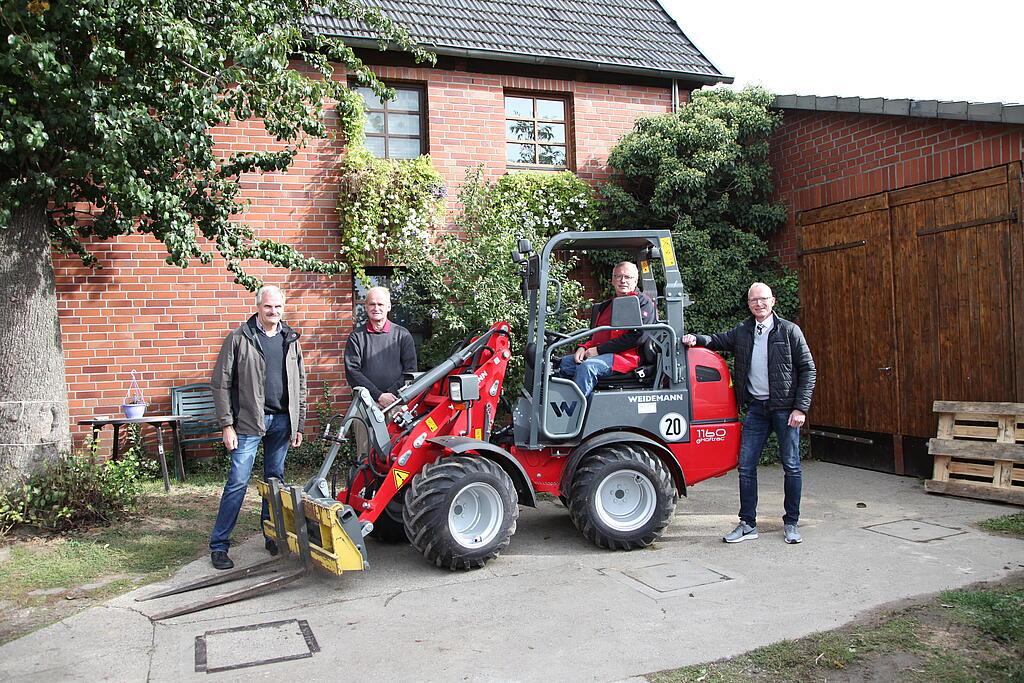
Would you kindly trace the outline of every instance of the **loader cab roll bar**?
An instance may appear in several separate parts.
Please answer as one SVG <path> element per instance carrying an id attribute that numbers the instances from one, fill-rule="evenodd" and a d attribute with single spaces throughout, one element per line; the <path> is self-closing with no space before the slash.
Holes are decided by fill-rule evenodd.
<path id="1" fill-rule="evenodd" d="M 528 306 L 529 316 L 525 347 L 527 375 L 524 379 L 524 396 L 529 398 L 532 408 L 527 448 L 538 448 L 543 434 L 543 390 L 554 347 L 567 345 L 567 336 L 579 342 L 594 332 L 582 330 L 567 334 L 552 329 L 555 316 L 560 312 L 561 282 L 551 275 L 550 263 L 556 253 L 607 250 L 625 251 L 639 269 L 639 288 L 654 300 L 664 318 L 656 323 L 668 349 L 666 361 L 661 371 L 669 387 L 686 382 L 686 353 L 680 341 L 684 333 L 684 310 L 691 302 L 684 289 L 669 230 L 634 230 L 593 232 L 568 232 L 555 235 L 546 242 L 539 252 L 535 252 L 529 240 L 521 239 L 512 254 L 512 260 L 520 266 L 521 288 Z M 659 295 L 657 275 L 664 281 L 664 287 Z"/>

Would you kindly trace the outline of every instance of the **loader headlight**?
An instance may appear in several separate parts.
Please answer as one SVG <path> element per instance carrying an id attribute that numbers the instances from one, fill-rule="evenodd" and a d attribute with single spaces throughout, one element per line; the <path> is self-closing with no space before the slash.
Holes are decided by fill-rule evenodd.
<path id="1" fill-rule="evenodd" d="M 462 403 L 479 400 L 480 396 L 479 383 L 479 379 L 477 375 L 473 374 L 463 374 L 449 377 L 449 397 L 454 402 Z"/>

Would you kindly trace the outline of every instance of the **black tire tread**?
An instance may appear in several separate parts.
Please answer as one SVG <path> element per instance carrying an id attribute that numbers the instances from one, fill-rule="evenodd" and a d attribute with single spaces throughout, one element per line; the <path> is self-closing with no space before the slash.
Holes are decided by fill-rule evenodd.
<path id="1" fill-rule="evenodd" d="M 512 479 L 498 464 L 479 456 L 458 455 L 446 457 L 425 466 L 411 481 L 404 510 L 404 523 L 410 544 L 435 566 L 453 571 L 481 568 L 489 561 L 497 557 L 508 545 L 516 530 L 519 513 L 518 498 Z M 505 485 L 506 503 L 510 508 L 511 521 L 509 528 L 496 545 L 475 551 L 468 551 L 453 541 L 447 533 L 447 513 L 443 504 L 451 490 L 467 476 L 488 475 L 496 478 Z"/>
<path id="2" fill-rule="evenodd" d="M 573 523 L 585 538 L 601 548 L 627 551 L 650 546 L 663 532 L 668 525 L 674 512 L 678 496 L 672 477 L 664 463 L 647 449 L 635 444 L 619 443 L 599 448 L 585 458 L 575 473 L 568 497 L 570 517 Z M 613 535 L 603 527 L 593 514 L 590 504 L 594 488 L 607 468 L 624 462 L 641 465 L 656 476 L 652 481 L 658 494 L 660 513 L 656 508 L 654 524 L 639 530 L 635 537 L 624 538 L 619 535 Z M 668 505 L 662 504 L 667 499 Z"/>

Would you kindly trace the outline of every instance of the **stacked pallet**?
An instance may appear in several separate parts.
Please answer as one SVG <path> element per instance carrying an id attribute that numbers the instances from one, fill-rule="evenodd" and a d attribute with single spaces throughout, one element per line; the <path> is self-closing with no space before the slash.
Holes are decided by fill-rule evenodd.
<path id="1" fill-rule="evenodd" d="M 926 491 L 1024 505 L 1024 403 L 1011 403 L 934 401 L 933 411 L 939 414 L 937 436 L 929 441 L 929 452 L 934 458 L 933 479 L 925 482 Z"/>

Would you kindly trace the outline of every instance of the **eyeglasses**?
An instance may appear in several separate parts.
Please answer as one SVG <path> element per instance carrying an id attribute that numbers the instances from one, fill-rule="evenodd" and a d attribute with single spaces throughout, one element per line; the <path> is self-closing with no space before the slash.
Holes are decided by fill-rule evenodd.
<path id="1" fill-rule="evenodd" d="M 625 281 L 629 281 L 636 280 L 638 276 L 628 275 L 613 275 L 611 280 Z"/>
<path id="2" fill-rule="evenodd" d="M 747 303 L 752 305 L 757 303 L 766 304 L 775 297 L 763 297 L 749 298 Z"/>

